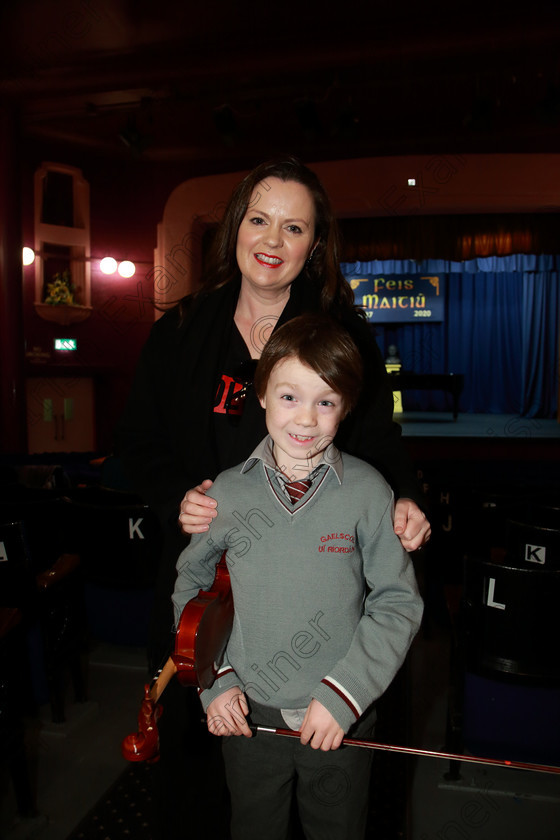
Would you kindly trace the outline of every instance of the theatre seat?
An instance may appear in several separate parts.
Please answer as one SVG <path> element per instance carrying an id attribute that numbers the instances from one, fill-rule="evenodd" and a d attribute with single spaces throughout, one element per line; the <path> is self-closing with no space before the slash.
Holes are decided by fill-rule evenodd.
<path id="1" fill-rule="evenodd" d="M 560 765 L 560 658 L 557 645 L 557 606 L 560 595 L 560 507 L 554 499 L 549 503 L 514 505 L 506 512 L 500 527 L 501 539 L 495 537 L 492 547 L 483 552 L 472 550 L 465 555 L 463 587 L 446 589 L 453 634 L 449 707 L 448 748 L 453 752 L 469 751 L 497 758 Z M 457 778 L 458 768 L 451 766 L 452 777 Z"/>
<path id="2" fill-rule="evenodd" d="M 31 606 L 35 596 L 33 577 L 31 570 L 28 553 L 25 543 L 22 522 L 15 518 L 12 511 L 4 513 L 0 508 L 0 606 L 8 608 L 15 608 L 22 609 L 26 605 Z"/>
<path id="3" fill-rule="evenodd" d="M 85 682 L 82 659 L 86 649 L 86 630 L 84 618 L 84 597 L 79 557 L 65 550 L 68 530 L 67 501 L 48 494 L 38 499 L 35 493 L 16 493 L 12 502 L 3 501 L 0 505 L 0 551 L 5 559 L 0 564 L 0 605 L 20 608 L 28 641 L 30 678 L 35 702 L 39 705 L 50 701 L 52 721 L 60 724 L 66 719 L 64 713 L 66 673 L 70 672 L 76 702 L 85 701 Z"/>
<path id="4" fill-rule="evenodd" d="M 161 547 L 161 532 L 156 516 L 135 497 L 120 492 L 100 489 L 90 489 L 83 493 L 76 494 L 72 501 L 73 545 L 81 560 L 85 581 L 86 605 L 89 629 L 93 636 L 100 640 L 120 644 L 143 645 L 147 642 L 148 626 Z"/>
<path id="5" fill-rule="evenodd" d="M 18 608 L 1 606 L 0 611 L 0 742 L 2 746 L 1 761 L 7 765 L 12 783 L 19 815 L 23 818 L 35 816 L 36 812 L 35 801 L 30 777 L 28 757 L 25 742 L 22 712 L 25 700 L 25 687 L 22 683 L 22 662 L 25 658 L 26 645 L 22 622 L 22 613 Z M 0 568 L 9 562 L 0 558 Z M 2 582 L 6 581 L 6 575 L 2 574 Z"/>
<path id="6" fill-rule="evenodd" d="M 2 760 L 8 767 L 14 790 L 19 814 L 23 817 L 31 816 L 35 810 L 34 800 L 30 779 L 24 735 L 23 712 L 30 708 L 30 686 L 26 631 L 23 619 L 22 607 L 33 599 L 34 588 L 20 522 L 0 522 L 0 742 L 2 746 Z"/>

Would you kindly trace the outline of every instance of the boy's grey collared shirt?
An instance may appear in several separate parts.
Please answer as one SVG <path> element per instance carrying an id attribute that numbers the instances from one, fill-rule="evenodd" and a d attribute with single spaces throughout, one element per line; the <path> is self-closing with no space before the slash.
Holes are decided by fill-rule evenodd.
<path id="1" fill-rule="evenodd" d="M 273 451 L 273 441 L 268 434 L 259 444 L 242 466 L 241 473 L 245 473 L 253 467 L 258 460 L 263 462 L 270 480 L 274 486 L 278 487 L 287 500 L 291 502 L 286 483 L 296 480 L 310 479 L 313 485 L 318 478 L 326 473 L 329 468 L 333 470 L 340 484 L 342 484 L 344 472 L 341 454 L 333 443 L 329 444 L 322 453 L 318 463 L 308 472 L 308 462 L 302 462 L 302 469 L 292 476 L 287 476 L 276 463 Z"/>

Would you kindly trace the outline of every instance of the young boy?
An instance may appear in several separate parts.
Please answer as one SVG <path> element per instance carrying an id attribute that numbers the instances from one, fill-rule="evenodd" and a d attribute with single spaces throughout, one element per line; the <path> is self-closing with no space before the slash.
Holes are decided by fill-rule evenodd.
<path id="1" fill-rule="evenodd" d="M 186 603 L 212 584 L 216 564 L 226 548 L 235 608 L 234 628 L 215 684 L 200 694 L 210 733 L 224 736 L 223 751 L 232 804 L 232 840 L 284 840 L 288 837 L 292 795 L 295 790 L 301 823 L 308 840 L 364 837 L 372 751 L 349 746 L 338 749 L 344 736 L 371 737 L 375 720 L 374 701 L 384 692 L 400 667 L 421 620 L 422 606 L 410 560 L 392 529 L 393 492 L 377 471 L 363 461 L 340 453 L 332 443 L 342 418 L 355 406 L 361 387 L 362 368 L 359 352 L 347 333 L 329 318 L 314 315 L 294 318 L 270 337 L 256 370 L 254 388 L 265 411 L 268 435 L 244 464 L 220 474 L 211 489 L 220 509 L 210 534 L 196 535 L 180 556 L 173 602 L 177 621 Z M 300 739 L 263 734 L 251 737 L 248 716 L 253 724 L 301 731 Z"/>

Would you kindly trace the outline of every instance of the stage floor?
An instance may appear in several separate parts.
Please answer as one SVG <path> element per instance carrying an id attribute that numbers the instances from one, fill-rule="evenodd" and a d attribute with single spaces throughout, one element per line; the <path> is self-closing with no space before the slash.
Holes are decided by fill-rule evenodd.
<path id="1" fill-rule="evenodd" d="M 451 437 L 455 438 L 518 439 L 560 440 L 560 423 L 554 419 L 526 418 L 515 415 L 493 414 L 460 414 L 455 421 L 451 412 L 404 412 L 394 415 L 394 419 L 402 428 L 403 437 L 432 438 Z"/>

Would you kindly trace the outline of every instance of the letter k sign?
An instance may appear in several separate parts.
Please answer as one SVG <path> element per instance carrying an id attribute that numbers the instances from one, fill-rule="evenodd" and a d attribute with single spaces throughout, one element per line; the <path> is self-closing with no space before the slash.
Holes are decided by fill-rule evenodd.
<path id="1" fill-rule="evenodd" d="M 528 562 L 532 562 L 540 564 L 545 564 L 546 556 L 546 547 L 538 546 L 534 546 L 527 544 L 525 547 L 525 560 Z"/>

